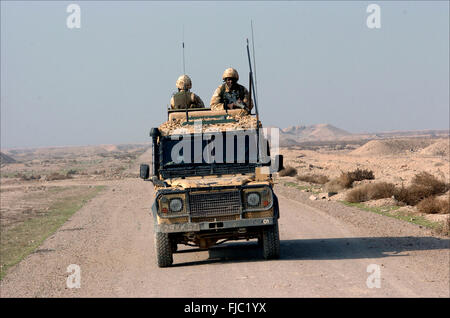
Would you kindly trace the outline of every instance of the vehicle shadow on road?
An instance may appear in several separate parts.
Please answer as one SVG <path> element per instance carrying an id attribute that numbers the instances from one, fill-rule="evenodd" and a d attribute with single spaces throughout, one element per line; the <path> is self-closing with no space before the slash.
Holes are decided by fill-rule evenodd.
<path id="1" fill-rule="evenodd" d="M 408 256 L 411 251 L 446 249 L 450 249 L 450 240 L 431 237 L 353 237 L 351 238 L 298 239 L 292 240 L 282 240 L 280 243 L 280 259 L 277 261 L 290 260 L 324 260 L 347 259 L 376 258 L 391 257 L 401 257 Z M 203 260 L 187 261 L 180 263 L 175 262 L 174 266 L 184 266 L 219 263 L 251 262 L 264 261 L 261 247 L 258 246 L 256 242 L 237 242 L 211 248 L 208 252 L 208 258 Z M 198 252 L 198 249 L 188 249 L 186 250 L 180 250 L 179 254 Z"/>
<path id="2" fill-rule="evenodd" d="M 350 238 L 338 238 L 285 240 L 281 242 L 281 260 L 324 260 L 347 259 L 376 258 L 391 257 L 401 257 L 408 256 L 410 251 L 449 249 L 450 245 L 450 240 L 431 237 L 354 237 Z"/>
<path id="3" fill-rule="evenodd" d="M 202 260 L 188 261 L 186 260 L 180 263 L 174 262 L 173 266 L 193 266 L 197 265 L 218 263 L 239 262 L 246 262 L 259 261 L 263 260 L 263 256 L 261 248 L 258 245 L 256 241 L 252 241 L 248 242 L 235 242 L 213 247 L 207 250 L 207 258 Z M 187 254 L 199 252 L 203 250 L 195 249 L 186 249 L 177 252 L 176 254 Z"/>

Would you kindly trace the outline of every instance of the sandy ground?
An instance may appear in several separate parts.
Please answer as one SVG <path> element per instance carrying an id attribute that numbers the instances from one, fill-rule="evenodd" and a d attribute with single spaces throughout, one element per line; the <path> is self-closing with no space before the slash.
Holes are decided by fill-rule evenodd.
<path id="1" fill-rule="evenodd" d="M 377 181 L 382 181 L 389 182 L 399 185 L 403 184 L 407 185 L 417 173 L 424 171 L 428 172 L 443 180 L 450 182 L 449 156 L 430 156 L 417 153 L 390 155 L 356 155 L 347 150 L 327 151 L 317 151 L 287 148 L 280 148 L 280 153 L 284 155 L 285 164 L 297 168 L 299 174 L 322 174 L 331 178 L 339 176 L 341 172 L 345 172 L 354 170 L 358 168 L 372 170 Z"/>
<path id="2" fill-rule="evenodd" d="M 150 214 L 153 194 L 153 185 L 137 178 L 139 163 L 150 161 L 151 152 L 145 148 L 114 148 L 103 146 L 100 153 L 94 147 L 81 159 L 76 156 L 79 149 L 71 154 L 57 149 L 50 155 L 42 151 L 38 160 L 26 151 L 22 153 L 23 162 L 2 166 L 1 189 L 2 217 L 17 214 L 39 205 L 30 199 L 26 205 L 14 205 L 34 193 L 45 194 L 45 189 L 58 186 L 65 187 L 76 185 L 106 185 L 105 189 L 76 213 L 35 251 L 11 269 L 0 283 L 0 297 L 449 297 L 449 239 L 410 223 L 345 206 L 338 202 L 324 200 L 310 201 L 309 194 L 283 185 L 286 178 L 277 178 L 276 192 L 279 197 L 281 216 L 280 221 L 281 259 L 266 262 L 254 241 L 229 243 L 204 251 L 180 246 L 180 251 L 174 255 L 174 267 L 162 269 L 157 267 L 153 247 L 153 220 Z M 445 156 L 424 154 L 421 150 L 393 155 L 355 155 L 349 150 L 313 150 L 281 148 L 286 163 L 296 167 L 300 173 L 319 173 L 332 177 L 357 168 L 373 170 L 377 181 L 388 181 L 398 185 L 408 182 L 417 172 L 426 171 L 449 181 L 449 160 Z M 79 171 L 72 179 L 49 181 L 44 179 L 25 181 L 12 175 L 17 172 L 41 174 L 72 169 L 74 164 Z M 71 263 L 79 265 L 81 270 L 81 288 L 67 288 L 68 267 Z M 380 288 L 368 288 L 367 281 L 370 275 L 368 266 L 375 266 L 380 272 Z"/>
<path id="3" fill-rule="evenodd" d="M 12 269 L 1 283 L 1 297 L 233 297 L 449 297 L 449 239 L 434 236 L 428 231 L 412 224 L 346 207 L 334 202 L 327 202 L 327 207 L 320 206 L 326 202 L 310 202 L 306 194 L 294 189 L 277 186 L 276 191 L 280 199 L 281 216 L 280 220 L 281 260 L 264 261 L 255 242 L 236 242 L 217 247 L 208 252 L 182 248 L 174 257 L 174 267 L 161 269 L 155 265 L 152 219 L 149 213 L 151 201 L 152 183 L 130 178 L 110 182 L 104 192 L 81 209 L 59 230 L 42 244 L 40 248 Z M 66 287 L 67 268 L 72 263 L 81 267 L 81 287 L 70 289 Z M 370 263 L 380 267 L 381 288 L 368 288 L 366 283 L 370 274 L 367 270 Z"/>

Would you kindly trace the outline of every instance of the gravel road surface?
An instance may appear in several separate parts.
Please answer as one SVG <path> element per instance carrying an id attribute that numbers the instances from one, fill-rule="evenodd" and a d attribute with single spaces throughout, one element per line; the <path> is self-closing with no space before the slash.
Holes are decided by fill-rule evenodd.
<path id="1" fill-rule="evenodd" d="M 174 255 L 174 267 L 161 269 L 156 266 L 153 245 L 153 220 L 149 212 L 153 195 L 152 183 L 133 178 L 108 181 L 106 189 L 77 212 L 52 236 L 45 241 L 37 250 L 11 269 L 0 285 L 1 297 L 449 297 L 449 238 L 434 235 L 428 230 L 409 223 L 348 207 L 336 202 L 307 200 L 309 195 L 298 190 L 277 185 L 275 190 L 279 197 L 281 217 L 280 222 L 281 256 L 279 260 L 264 261 L 255 241 L 230 242 L 207 251 L 179 245 L 179 252 Z M 66 283 L 70 273 L 66 270 L 71 263 L 80 267 L 80 288 L 68 288 Z"/>

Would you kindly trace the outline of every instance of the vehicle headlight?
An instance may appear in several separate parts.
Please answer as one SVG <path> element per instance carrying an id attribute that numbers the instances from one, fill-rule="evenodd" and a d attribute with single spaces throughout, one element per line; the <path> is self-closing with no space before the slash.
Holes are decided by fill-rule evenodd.
<path id="1" fill-rule="evenodd" d="M 254 192 L 247 194 L 247 202 L 249 206 L 258 206 L 260 203 L 260 195 L 258 193 Z"/>
<path id="2" fill-rule="evenodd" d="M 171 212 L 178 212 L 182 210 L 183 206 L 182 200 L 178 198 L 175 198 L 170 200 L 169 207 Z"/>

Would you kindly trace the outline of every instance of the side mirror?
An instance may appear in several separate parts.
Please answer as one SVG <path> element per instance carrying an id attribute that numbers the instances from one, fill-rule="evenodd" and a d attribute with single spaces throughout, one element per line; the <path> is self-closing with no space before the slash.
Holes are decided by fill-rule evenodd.
<path id="1" fill-rule="evenodd" d="M 276 155 L 275 158 L 275 171 L 278 172 L 282 170 L 283 168 L 284 170 L 283 159 L 283 155 Z"/>
<path id="2" fill-rule="evenodd" d="M 140 178 L 144 179 L 148 179 L 149 177 L 149 165 L 145 164 L 141 164 L 140 167 Z"/>

